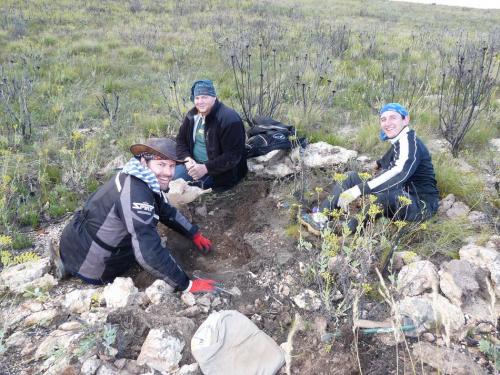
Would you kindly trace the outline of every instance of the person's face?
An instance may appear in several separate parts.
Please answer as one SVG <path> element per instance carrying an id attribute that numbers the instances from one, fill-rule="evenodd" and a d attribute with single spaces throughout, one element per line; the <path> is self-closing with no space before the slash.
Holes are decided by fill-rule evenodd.
<path id="1" fill-rule="evenodd" d="M 385 111 L 380 117 L 380 125 L 382 129 L 388 138 L 393 138 L 397 136 L 405 126 L 407 126 L 409 122 L 409 116 L 407 116 L 403 119 L 402 115 L 397 112 L 393 111 Z"/>
<path id="2" fill-rule="evenodd" d="M 200 114 L 204 116 L 205 116 L 209 113 L 213 106 L 216 100 L 216 97 L 211 96 L 207 95 L 198 95 L 200 96 L 195 96 L 194 101 L 195 106 Z"/>
<path id="3" fill-rule="evenodd" d="M 172 160 L 154 160 L 146 161 L 143 157 L 140 162 L 143 166 L 147 167 L 154 173 L 157 178 L 160 185 L 160 190 L 165 191 L 168 187 L 170 182 L 174 174 L 176 162 Z"/>

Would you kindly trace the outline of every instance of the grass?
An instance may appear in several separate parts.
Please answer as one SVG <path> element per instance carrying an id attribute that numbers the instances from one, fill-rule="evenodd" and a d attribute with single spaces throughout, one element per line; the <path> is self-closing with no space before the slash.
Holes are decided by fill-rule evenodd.
<path id="1" fill-rule="evenodd" d="M 15 125 L 0 104 L 0 157 L 2 161 L 1 177 L 8 176 L 11 182 L 0 188 L 5 199 L 0 206 L 0 227 L 5 229 L 13 224 L 37 226 L 42 224 L 41 213 L 48 201 L 49 217 L 56 217 L 72 210 L 95 189 L 99 180 L 98 171 L 118 154 L 127 155 L 128 145 L 151 135 L 175 134 L 180 123 L 172 106 L 172 98 L 164 98 L 161 92 L 176 80 L 182 112 L 190 107 L 189 88 L 192 81 L 204 77 L 214 79 L 221 99 L 241 111 L 230 63 L 232 54 L 240 54 L 247 44 L 252 51 L 257 51 L 260 43 L 266 52 L 275 49 L 285 94 L 276 118 L 293 125 L 312 141 L 322 141 L 379 155 L 381 146 L 377 138 L 378 128 L 375 111 L 382 102 L 389 99 L 390 72 L 412 72 L 397 79 L 399 100 L 406 100 L 409 79 L 426 77 L 426 99 L 418 103 L 417 130 L 428 139 L 437 134 L 437 104 L 433 101 L 439 86 L 439 51 L 451 50 L 458 36 L 467 34 L 479 41 L 496 27 L 499 12 L 399 3 L 391 3 L 391 15 L 384 11 L 385 2 L 376 0 L 368 3 L 358 0 L 326 0 L 320 9 L 310 0 L 296 2 L 216 0 L 203 4 L 138 0 L 130 4 L 112 0 L 104 3 L 92 0 L 83 5 L 70 0 L 40 1 L 25 3 L 21 9 L 15 0 L 5 0 L 0 6 L 0 63 L 3 75 L 14 77 L 29 69 L 34 90 L 26 97 L 32 122 L 32 137 L 24 141 Z M 443 192 L 451 192 L 473 204 L 477 202 L 479 185 L 473 175 L 461 182 L 448 161 L 439 161 L 438 179 Z M 464 141 L 468 149 L 481 150 L 490 138 L 499 134 L 491 125 L 498 116 L 500 106 L 494 104 Z M 96 99 L 107 95 L 110 100 L 115 93 L 120 96 L 116 119 L 110 119 Z M 306 87 L 306 105 L 300 93 L 292 94 L 299 75 L 299 87 Z M 343 35 L 349 39 L 347 48 L 339 52 L 338 38 Z M 257 59 L 253 61 L 252 78 L 258 83 L 259 63 Z M 347 126 L 356 130 L 353 136 L 337 131 Z M 335 92 L 333 98 L 324 84 L 329 80 Z M 26 197 L 22 203 L 15 201 L 20 191 Z M 19 220 L 13 220 L 16 212 L 20 212 Z M 428 77 L 423 69 L 429 65 Z"/>

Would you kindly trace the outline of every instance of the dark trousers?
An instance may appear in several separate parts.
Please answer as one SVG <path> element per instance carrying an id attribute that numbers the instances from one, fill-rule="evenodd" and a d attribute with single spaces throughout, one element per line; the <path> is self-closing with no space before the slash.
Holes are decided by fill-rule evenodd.
<path id="1" fill-rule="evenodd" d="M 438 202 L 437 198 L 433 200 L 429 201 L 423 199 L 419 199 L 416 194 L 411 194 L 405 190 L 402 186 L 396 186 L 393 188 L 373 193 L 377 198 L 376 203 L 382 206 L 384 212 L 384 216 L 398 220 L 415 221 L 423 221 L 428 219 L 437 212 Z M 329 198 L 324 200 L 319 207 L 321 211 L 325 209 L 331 210 L 338 207 L 338 201 L 339 197 L 342 192 L 363 182 L 363 181 L 356 172 L 347 172 L 347 178 L 341 184 L 335 183 L 331 191 Z M 411 199 L 411 203 L 407 205 L 403 205 L 398 198 L 401 196 Z"/>

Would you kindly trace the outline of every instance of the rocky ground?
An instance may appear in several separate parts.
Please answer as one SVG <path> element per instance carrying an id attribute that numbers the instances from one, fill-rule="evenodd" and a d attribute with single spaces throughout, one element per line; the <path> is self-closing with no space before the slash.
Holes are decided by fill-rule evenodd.
<path id="1" fill-rule="evenodd" d="M 221 280 L 226 291 L 217 295 L 199 295 L 172 293 L 164 282 L 153 279 L 138 267 L 112 284 L 102 287 L 88 286 L 76 279 L 54 280 L 46 251 L 48 238 L 57 238 L 64 222 L 47 227 L 33 234 L 36 238 L 35 250 L 42 259 L 1 270 L 0 285 L 4 290 L 0 302 L 0 374 L 99 374 L 202 374 L 190 350 L 190 341 L 195 331 L 212 311 L 237 310 L 250 319 L 283 349 L 287 362 L 279 374 L 368 374 L 413 373 L 494 374 L 494 363 L 477 348 L 482 337 L 498 338 L 497 322 L 500 308 L 497 299 L 500 295 L 500 237 L 493 236 L 487 240 L 472 238 L 459 249 L 459 259 L 443 262 L 404 253 L 396 253 L 394 263 L 398 292 L 390 302 L 374 299 L 365 301 L 356 313 L 348 311 L 341 314 L 343 299 L 341 292 L 330 311 L 323 305 L 317 283 L 306 274 L 307 265 L 314 261 L 315 253 L 297 247 L 297 237 L 288 235 L 293 190 L 301 184 L 300 178 L 267 179 L 253 175 L 232 191 L 221 194 L 207 194 L 181 209 L 216 244 L 212 254 L 204 256 L 195 251 L 191 242 L 164 227 L 160 231 L 176 259 L 189 274 Z M 401 316 L 411 320 L 413 328 L 405 334 L 396 332 L 370 334 L 360 329 L 353 329 L 356 319 L 401 322 Z M 481 226 L 486 218 L 450 196 L 441 202 L 440 215 L 443 220 L 460 215 Z M 340 165 L 357 155 L 327 148 L 313 151 L 330 165 Z M 277 163 L 275 154 L 256 162 L 281 164 L 293 171 L 297 167 L 292 158 Z M 329 268 L 332 274 L 343 261 L 341 254 L 329 260 Z M 317 160 L 302 158 L 307 168 L 317 168 Z M 321 240 L 304 234 L 311 243 Z M 253 171 L 259 175 L 259 166 L 252 165 Z M 359 162 L 369 162 L 364 157 Z"/>

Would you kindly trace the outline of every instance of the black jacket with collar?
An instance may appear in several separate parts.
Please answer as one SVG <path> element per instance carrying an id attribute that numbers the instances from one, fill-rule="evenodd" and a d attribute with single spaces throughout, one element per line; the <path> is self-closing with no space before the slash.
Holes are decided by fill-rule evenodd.
<path id="1" fill-rule="evenodd" d="M 216 190 L 223 190 L 228 189 L 235 185 L 246 175 L 247 171 L 245 144 L 245 131 L 242 119 L 234 109 L 228 107 L 218 100 L 216 100 L 215 104 L 205 119 L 205 138 L 208 160 L 205 164 L 209 175 L 213 177 Z M 194 141 L 193 135 L 194 121 L 194 117 L 198 112 L 195 107 L 187 113 L 179 130 L 177 137 L 177 158 L 182 159 L 189 157 L 193 157 Z"/>

